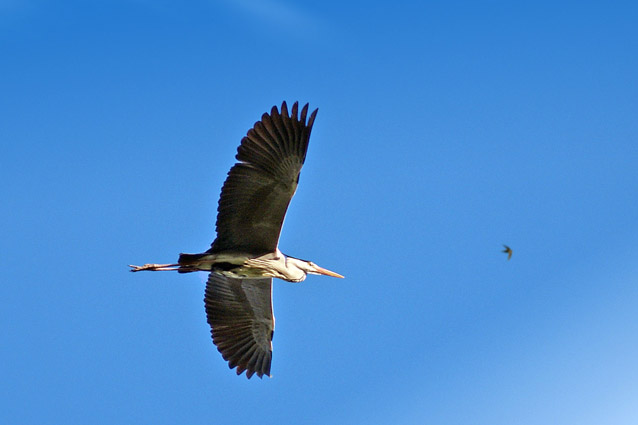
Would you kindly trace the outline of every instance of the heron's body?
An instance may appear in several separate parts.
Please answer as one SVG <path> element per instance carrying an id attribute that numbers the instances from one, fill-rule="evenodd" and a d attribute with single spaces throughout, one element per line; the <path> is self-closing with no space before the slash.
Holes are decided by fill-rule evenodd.
<path id="1" fill-rule="evenodd" d="M 131 266 L 133 272 L 175 270 L 181 273 L 201 271 L 210 272 L 205 293 L 205 308 L 214 343 L 231 368 L 237 367 L 237 375 L 245 371 L 248 378 L 256 373 L 259 377 L 270 374 L 274 320 L 272 308 L 272 277 L 292 282 L 302 282 L 309 273 L 338 277 L 343 276 L 322 268 L 311 262 L 283 255 L 278 248 L 279 236 L 288 205 L 297 188 L 300 172 L 305 160 L 310 134 L 317 110 L 312 113 L 306 123 L 308 105 L 303 106 L 298 117 L 298 104 L 294 103 L 290 116 L 285 101 L 280 111 L 274 106 L 269 114 L 264 114 L 242 140 L 236 157 L 238 161 L 231 169 L 223 186 L 219 202 L 216 227 L 217 237 L 208 251 L 198 254 L 180 254 L 178 262 L 173 264 L 146 264 L 142 266 Z"/>
<path id="2" fill-rule="evenodd" d="M 283 255 L 278 248 L 275 252 L 256 257 L 246 253 L 226 253 L 180 254 L 177 271 L 183 273 L 198 271 L 205 271 L 214 272 L 230 278 L 255 279 L 267 277 L 272 278 L 277 278 L 291 282 L 300 282 L 306 279 L 306 273 L 297 267 L 292 266 L 292 263 L 299 260 Z"/>

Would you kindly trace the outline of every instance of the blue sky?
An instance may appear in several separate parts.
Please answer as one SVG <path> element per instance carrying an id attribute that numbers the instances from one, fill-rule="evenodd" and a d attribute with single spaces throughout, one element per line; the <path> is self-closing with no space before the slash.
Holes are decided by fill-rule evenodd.
<path id="1" fill-rule="evenodd" d="M 358 2 L 297 2 L 279 0 L 58 2 L 13 0 L 0 4 L 0 121 L 2 200 L 0 207 L 0 333 L 0 422 L 15 424 L 66 423 L 383 424 L 638 424 L 638 112 L 638 6 L 630 2 Z M 242 136 L 265 111 L 284 100 L 306 102 L 319 108 L 300 185 L 285 221 L 281 250 L 346 275 L 344 280 L 312 276 L 300 285 L 275 281 L 274 304 L 277 321 L 271 379 L 236 377 L 213 346 L 203 308 L 204 274 L 128 273 L 127 264 L 174 261 L 179 253 L 204 251 L 213 239 L 218 194 Z M 515 250 L 510 262 L 501 251 L 504 242 Z"/>

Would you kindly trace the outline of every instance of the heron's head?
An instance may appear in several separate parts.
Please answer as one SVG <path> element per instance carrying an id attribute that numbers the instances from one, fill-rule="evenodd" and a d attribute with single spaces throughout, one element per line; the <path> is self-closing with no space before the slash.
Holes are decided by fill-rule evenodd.
<path id="1" fill-rule="evenodd" d="M 295 267 L 302 271 L 306 274 L 310 274 L 323 275 L 340 278 L 344 278 L 345 277 L 339 274 L 323 268 L 317 265 L 310 261 L 301 260 L 293 257 L 288 257 L 287 260 L 288 264 L 292 263 Z"/>

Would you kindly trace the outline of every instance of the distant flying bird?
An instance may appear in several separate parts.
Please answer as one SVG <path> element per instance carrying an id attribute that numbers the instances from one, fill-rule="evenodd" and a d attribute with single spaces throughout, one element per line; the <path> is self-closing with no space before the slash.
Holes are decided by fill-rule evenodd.
<path id="1" fill-rule="evenodd" d="M 508 255 L 508 262 L 511 259 L 513 251 L 512 250 L 509 246 L 505 245 L 503 245 L 505 249 L 501 252 L 509 254 Z"/>
<path id="2" fill-rule="evenodd" d="M 318 110 L 311 113 L 307 122 L 308 104 L 303 107 L 298 117 L 298 102 L 293 104 L 290 115 L 284 101 L 280 113 L 275 105 L 269 114 L 265 113 L 241 141 L 236 157 L 238 161 L 231 169 L 221 191 L 216 225 L 217 237 L 206 252 L 198 254 L 180 254 L 177 264 L 146 264 L 142 266 L 131 266 L 131 272 L 176 270 L 181 273 L 200 271 L 210 272 L 205 292 L 205 308 L 214 343 L 231 369 L 236 367 L 238 376 L 245 371 L 247 377 L 270 375 L 274 326 L 272 303 L 272 277 L 292 282 L 302 282 L 308 273 L 343 278 L 340 274 L 322 268 L 312 262 L 286 256 L 278 249 L 278 242 L 286 211 L 298 184 L 300 172 L 305 159 L 312 127 Z"/>

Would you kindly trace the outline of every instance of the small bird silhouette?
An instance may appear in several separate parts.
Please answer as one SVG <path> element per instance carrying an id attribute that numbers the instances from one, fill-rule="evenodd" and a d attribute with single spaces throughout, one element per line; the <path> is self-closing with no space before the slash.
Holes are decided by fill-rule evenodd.
<path id="1" fill-rule="evenodd" d="M 509 246 L 506 245 L 502 245 L 506 248 L 501 252 L 509 254 L 508 255 L 508 262 L 511 259 L 513 251 L 512 250 Z"/>

